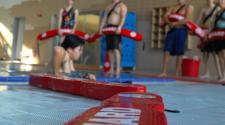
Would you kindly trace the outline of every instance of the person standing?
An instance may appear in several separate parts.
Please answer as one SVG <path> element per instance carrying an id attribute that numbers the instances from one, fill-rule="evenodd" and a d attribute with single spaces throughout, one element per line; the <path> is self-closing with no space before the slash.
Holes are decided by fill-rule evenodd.
<path id="1" fill-rule="evenodd" d="M 166 38 L 165 39 L 164 53 L 163 62 L 163 70 L 161 74 L 160 73 L 160 77 L 166 77 L 167 75 L 168 63 L 171 55 L 172 56 L 176 56 L 176 71 L 175 75 L 178 76 L 179 76 L 180 71 L 181 67 L 182 56 L 183 56 L 185 49 L 185 45 L 187 38 L 188 34 L 188 30 L 185 24 L 192 19 L 193 13 L 193 6 L 188 4 L 188 2 L 191 0 L 178 0 L 176 5 L 169 7 L 164 17 L 164 20 L 171 28 L 167 34 Z M 178 14 L 184 16 L 184 19 L 176 22 L 173 22 L 169 21 L 168 16 L 171 14 Z"/>
<path id="2" fill-rule="evenodd" d="M 116 77 L 119 77 L 120 75 L 121 70 L 120 66 L 121 62 L 121 55 L 120 51 L 121 37 L 120 32 L 121 34 L 121 30 L 125 23 L 127 12 L 127 6 L 120 0 L 112 0 L 112 1 L 109 6 L 107 6 L 106 10 L 105 10 L 103 18 L 100 25 L 99 32 L 101 35 L 102 33 L 103 28 L 108 27 L 117 27 L 116 34 L 112 35 L 106 35 L 106 44 L 107 52 L 109 53 L 110 61 L 110 68 L 111 66 L 110 72 L 110 76 L 113 76 L 114 74 L 114 68 L 116 68 L 116 73 L 115 72 Z M 116 67 L 115 66 L 116 63 Z"/>

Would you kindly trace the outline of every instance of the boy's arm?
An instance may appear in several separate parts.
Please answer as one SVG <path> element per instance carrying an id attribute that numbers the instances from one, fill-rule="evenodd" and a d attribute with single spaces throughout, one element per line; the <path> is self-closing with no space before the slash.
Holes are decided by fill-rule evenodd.
<path id="1" fill-rule="evenodd" d="M 61 47 L 55 47 L 54 50 L 54 57 L 53 61 L 54 71 L 54 75 L 58 76 L 62 75 L 60 73 L 61 65 L 63 61 L 64 53 Z"/>

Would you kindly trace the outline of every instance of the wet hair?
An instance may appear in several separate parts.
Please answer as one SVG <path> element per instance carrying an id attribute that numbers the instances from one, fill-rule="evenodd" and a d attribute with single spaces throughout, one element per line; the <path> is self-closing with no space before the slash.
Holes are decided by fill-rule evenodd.
<path id="1" fill-rule="evenodd" d="M 70 48 L 73 49 L 79 46 L 84 46 L 85 42 L 84 40 L 77 36 L 73 35 L 67 35 L 64 40 L 61 46 L 66 50 Z"/>

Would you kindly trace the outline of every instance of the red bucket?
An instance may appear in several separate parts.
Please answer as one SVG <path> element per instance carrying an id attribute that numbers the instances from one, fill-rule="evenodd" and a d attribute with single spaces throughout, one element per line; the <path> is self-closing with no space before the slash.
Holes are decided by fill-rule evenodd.
<path id="1" fill-rule="evenodd" d="M 199 59 L 185 58 L 183 58 L 182 61 L 182 76 L 189 77 L 196 77 L 196 79 L 199 75 L 200 61 Z"/>

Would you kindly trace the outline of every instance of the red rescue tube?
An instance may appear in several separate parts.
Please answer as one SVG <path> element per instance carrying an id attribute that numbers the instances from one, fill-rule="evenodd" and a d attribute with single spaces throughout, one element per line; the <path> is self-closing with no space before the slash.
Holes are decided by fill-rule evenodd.
<path id="1" fill-rule="evenodd" d="M 200 27 L 196 24 L 190 21 L 189 20 L 186 24 L 186 25 L 190 32 L 199 37 L 202 39 L 206 36 L 206 32 Z"/>
<path id="2" fill-rule="evenodd" d="M 214 30 L 208 34 L 208 40 L 210 41 L 221 40 L 225 40 L 225 30 Z"/>
<path id="3" fill-rule="evenodd" d="M 136 41 L 141 41 L 143 40 L 143 36 L 141 34 L 134 31 L 123 28 L 121 31 L 121 34 L 119 34 L 125 37 L 127 37 Z M 115 34 L 115 33 L 117 29 L 117 27 L 108 27 L 103 29 L 103 34 L 107 35 L 111 35 Z M 91 37 L 87 40 L 90 42 L 94 42 L 103 35 L 98 34 L 100 33 L 95 33 L 94 35 L 90 36 Z"/>
<path id="4" fill-rule="evenodd" d="M 184 19 L 184 16 L 183 16 L 179 14 L 170 14 L 168 17 L 169 20 L 173 22 L 179 21 Z"/>
<path id="5" fill-rule="evenodd" d="M 205 46 L 205 44 L 204 39 L 200 39 L 199 43 L 197 44 L 197 48 L 200 49 L 204 48 Z M 204 31 L 207 35 L 209 31 L 210 30 L 206 27 L 201 27 Z"/>
<path id="6" fill-rule="evenodd" d="M 175 22 L 185 19 L 183 18 L 185 17 L 179 14 L 170 14 L 167 18 L 170 20 L 168 21 Z M 162 27 L 162 28 L 166 26 L 167 24 L 167 23 L 163 21 L 161 22 L 160 23 L 160 27 Z"/>
<path id="7" fill-rule="evenodd" d="M 38 40 L 40 41 L 48 39 L 54 37 L 58 35 L 58 29 L 52 29 L 54 30 L 50 30 L 46 32 L 38 34 L 37 39 Z M 89 38 L 89 35 L 86 33 L 76 30 L 73 34 L 78 36 L 83 39 L 86 40 Z M 61 31 L 63 35 L 67 35 L 71 34 L 72 30 L 70 29 L 61 29 Z"/>
<path id="8" fill-rule="evenodd" d="M 204 30 L 196 24 L 194 22 L 190 21 L 189 20 L 186 24 L 187 27 L 191 33 L 201 38 L 202 40 L 204 38 L 206 34 Z M 184 19 L 184 17 L 182 15 L 178 14 L 172 14 L 168 16 L 168 19 L 172 22 L 176 22 Z M 167 24 L 163 23 L 160 25 L 164 26 Z"/>

